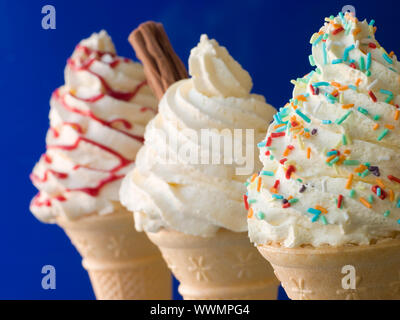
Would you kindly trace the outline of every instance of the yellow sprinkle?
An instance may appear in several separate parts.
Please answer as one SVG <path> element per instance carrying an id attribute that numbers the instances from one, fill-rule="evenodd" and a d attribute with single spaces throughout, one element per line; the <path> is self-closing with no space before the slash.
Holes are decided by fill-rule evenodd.
<path id="1" fill-rule="evenodd" d="M 300 147 L 303 151 L 304 149 L 304 144 L 302 139 L 300 135 L 299 134 L 299 138 L 298 136 L 299 140 Z"/>

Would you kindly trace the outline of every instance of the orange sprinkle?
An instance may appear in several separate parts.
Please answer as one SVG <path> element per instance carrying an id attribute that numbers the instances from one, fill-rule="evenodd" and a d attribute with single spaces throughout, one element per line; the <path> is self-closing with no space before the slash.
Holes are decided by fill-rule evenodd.
<path id="1" fill-rule="evenodd" d="M 358 173 L 360 173 L 366 170 L 368 168 L 364 165 L 361 165 L 354 170 L 354 171 Z"/>
<path id="2" fill-rule="evenodd" d="M 324 213 L 327 214 L 328 212 L 328 210 L 321 206 L 317 205 L 316 204 L 315 209 L 319 210 Z"/>
<path id="3" fill-rule="evenodd" d="M 341 86 L 340 89 L 342 91 L 344 91 L 348 89 L 349 88 L 348 85 L 344 85 L 346 86 Z"/>
<path id="4" fill-rule="evenodd" d="M 285 125 L 284 123 L 280 123 L 282 124 L 275 125 L 274 128 L 275 129 L 277 129 Z"/>
<path id="5" fill-rule="evenodd" d="M 345 188 L 347 189 L 351 189 L 351 187 L 353 179 L 353 175 L 351 172 L 348 177 L 348 178 Z"/>
<path id="6" fill-rule="evenodd" d="M 307 149 L 307 159 L 310 159 L 311 155 L 311 149 L 309 146 Z"/>
<path id="7" fill-rule="evenodd" d="M 304 134 L 306 138 L 310 138 L 310 133 L 309 132 L 305 132 L 305 134 Z"/>
<path id="8" fill-rule="evenodd" d="M 394 53 L 392 50 L 389 54 L 389 57 L 393 57 Z"/>
<path id="9" fill-rule="evenodd" d="M 360 197 L 359 200 L 362 204 L 368 208 L 371 208 L 372 207 L 370 203 L 366 200 L 364 198 Z"/>
<path id="10" fill-rule="evenodd" d="M 389 191 L 389 198 L 392 203 L 394 200 L 394 193 L 391 189 L 387 190 Z"/>
<path id="11" fill-rule="evenodd" d="M 393 130 L 394 128 L 394 126 L 392 125 L 387 124 L 384 126 L 388 129 Z"/>
<path id="12" fill-rule="evenodd" d="M 354 104 L 344 104 L 346 105 L 342 105 L 343 110 L 344 109 L 348 109 L 354 107 Z"/>
<path id="13" fill-rule="evenodd" d="M 289 155 L 290 151 L 291 150 L 287 147 L 284 152 L 283 155 L 283 157 L 287 157 Z"/>
<path id="14" fill-rule="evenodd" d="M 375 25 L 373 28 L 373 32 L 376 33 L 377 29 L 377 27 Z"/>
<path id="15" fill-rule="evenodd" d="M 252 175 L 254 176 L 251 177 L 251 182 L 254 182 L 255 178 L 256 180 L 257 174 L 256 173 Z"/>
<path id="16" fill-rule="evenodd" d="M 248 215 L 247 216 L 248 218 L 252 218 L 253 214 L 253 209 L 250 207 L 248 211 Z"/>
<path id="17" fill-rule="evenodd" d="M 304 134 L 304 129 L 300 131 L 299 134 L 302 135 Z"/>
<path id="18" fill-rule="evenodd" d="M 290 128 L 291 133 L 292 131 L 296 131 L 301 129 L 304 127 L 302 126 L 298 126 Z"/>
<path id="19" fill-rule="evenodd" d="M 346 149 L 344 152 L 344 154 L 348 155 L 352 152 L 351 151 L 350 149 Z"/>
<path id="20" fill-rule="evenodd" d="M 331 95 L 335 96 L 339 93 L 338 90 L 336 90 L 336 89 L 332 91 Z"/>
<path id="21" fill-rule="evenodd" d="M 346 161 L 346 157 L 342 155 L 339 157 L 339 159 L 337 163 L 335 164 L 340 165 L 342 164 L 345 159 Z"/>
<path id="22" fill-rule="evenodd" d="M 260 192 L 262 179 L 260 176 L 258 179 L 257 188 L 257 192 Z"/>
<path id="23" fill-rule="evenodd" d="M 326 161 L 327 162 L 329 162 L 337 156 L 336 154 L 334 155 L 333 155 L 327 158 Z"/>
<path id="24" fill-rule="evenodd" d="M 383 182 L 380 178 L 377 178 L 376 181 L 377 185 L 383 189 L 385 189 L 385 186 Z"/>
<path id="25" fill-rule="evenodd" d="M 303 102 L 307 101 L 307 99 L 304 95 L 300 95 L 294 98 L 300 101 L 305 101 Z"/>
<path id="26" fill-rule="evenodd" d="M 331 85 L 339 88 L 341 87 L 341 84 L 337 82 L 333 82 L 335 81 L 331 82 Z"/>
<path id="27" fill-rule="evenodd" d="M 343 25 L 340 24 L 332 23 L 334 28 L 336 29 L 341 27 Z M 332 19 L 331 21 L 333 21 Z"/>
<path id="28" fill-rule="evenodd" d="M 400 111 L 398 110 L 395 111 L 394 120 L 398 120 L 400 115 Z"/>
<path id="29" fill-rule="evenodd" d="M 286 199 L 289 200 L 293 198 L 293 196 L 290 196 Z"/>
<path id="30" fill-rule="evenodd" d="M 360 86 L 359 85 L 362 80 L 359 78 L 358 78 L 355 83 L 356 86 Z"/>
<path id="31" fill-rule="evenodd" d="M 271 187 L 270 190 L 270 192 L 276 194 L 277 193 L 277 189 L 273 187 Z"/>
<path id="32" fill-rule="evenodd" d="M 377 123 L 376 123 L 373 128 L 373 130 L 377 130 L 379 128 L 379 124 Z"/>
<path id="33" fill-rule="evenodd" d="M 360 28 L 356 28 L 353 32 L 354 37 L 355 36 L 362 31 L 361 30 Z"/>

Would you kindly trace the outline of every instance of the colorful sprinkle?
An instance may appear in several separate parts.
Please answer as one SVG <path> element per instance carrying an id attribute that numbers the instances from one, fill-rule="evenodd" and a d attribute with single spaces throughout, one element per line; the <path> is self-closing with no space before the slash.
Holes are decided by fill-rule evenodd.
<path id="1" fill-rule="evenodd" d="M 371 204 L 366 200 L 364 198 L 360 197 L 359 200 L 364 206 L 368 208 L 372 208 Z"/>
<path id="2" fill-rule="evenodd" d="M 260 213 L 259 211 L 256 215 L 259 220 L 263 220 L 265 218 L 265 214 L 264 213 L 260 211 Z"/>
<path id="3" fill-rule="evenodd" d="M 338 197 L 337 202 L 337 208 L 341 209 L 343 200 L 343 195 L 340 194 Z"/>
<path id="4" fill-rule="evenodd" d="M 298 109 L 297 108 L 295 112 L 302 118 L 302 119 L 308 123 L 310 123 L 311 122 L 310 118 L 309 118 Z"/>
<path id="5" fill-rule="evenodd" d="M 389 133 L 389 131 L 386 127 L 379 136 L 377 140 L 380 141 Z"/>
<path id="6" fill-rule="evenodd" d="M 392 175 L 389 175 L 387 176 L 389 180 L 399 183 L 400 183 L 400 179 Z"/>
<path id="7" fill-rule="evenodd" d="M 261 175 L 268 176 L 274 176 L 274 172 L 270 171 L 267 171 L 263 170 L 262 172 L 261 170 Z"/>
<path id="8" fill-rule="evenodd" d="M 355 166 L 360 164 L 361 163 L 357 160 L 344 160 L 343 163 L 344 165 Z"/>
<path id="9" fill-rule="evenodd" d="M 353 175 L 354 174 L 350 173 L 345 187 L 347 189 L 351 189 L 351 187 L 353 179 Z"/>
<path id="10" fill-rule="evenodd" d="M 393 64 L 393 62 L 391 58 L 385 53 L 383 53 L 382 56 L 389 64 Z"/>

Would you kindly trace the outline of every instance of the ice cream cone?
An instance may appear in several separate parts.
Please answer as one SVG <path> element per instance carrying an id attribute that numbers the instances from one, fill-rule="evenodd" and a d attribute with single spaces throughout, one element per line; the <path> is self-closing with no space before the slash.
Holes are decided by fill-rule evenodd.
<path id="1" fill-rule="evenodd" d="M 70 221 L 60 218 L 57 222 L 64 230 L 83 258 L 82 264 L 89 274 L 96 298 L 100 300 L 117 300 L 171 299 L 171 279 L 169 271 L 156 247 L 148 240 L 144 234 L 135 231 L 131 214 L 122 209 L 107 216 L 92 215 L 75 221 Z"/>
<path id="2" fill-rule="evenodd" d="M 273 273 L 271 266 L 264 261 L 255 248 L 249 241 L 246 233 L 237 233 L 226 230 L 220 230 L 214 237 L 207 237 L 193 236 L 170 230 L 164 229 L 156 233 L 147 233 L 148 237 L 159 247 L 166 262 L 173 273 L 180 282 L 179 291 L 186 300 L 210 300 L 219 299 L 223 300 L 270 299 L 276 299 L 278 282 Z"/>
<path id="3" fill-rule="evenodd" d="M 383 241 L 376 244 L 363 246 L 351 246 L 316 248 L 286 248 L 268 245 L 264 245 L 257 247 L 261 254 L 271 263 L 287 294 L 291 299 L 302 300 L 343 300 L 364 299 L 368 300 L 385 299 L 400 299 L 400 240 Z M 342 268 L 349 265 L 354 267 L 355 273 L 355 288 L 348 288 L 349 283 L 347 276 L 351 274 L 345 268 L 342 274 Z"/>

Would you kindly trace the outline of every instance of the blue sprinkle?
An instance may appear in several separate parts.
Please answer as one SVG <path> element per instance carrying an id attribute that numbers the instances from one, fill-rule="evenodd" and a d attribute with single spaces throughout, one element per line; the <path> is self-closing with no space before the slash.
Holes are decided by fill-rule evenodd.
<path id="1" fill-rule="evenodd" d="M 267 171 L 263 170 L 262 172 L 261 170 L 261 175 L 270 176 L 274 176 L 274 172 L 270 171 Z"/>
<path id="2" fill-rule="evenodd" d="M 391 58 L 385 53 L 382 54 L 382 55 L 385 60 L 390 64 L 393 64 L 393 62 Z"/>
<path id="3" fill-rule="evenodd" d="M 333 122 L 330 120 L 322 120 L 322 123 L 325 124 L 330 124 Z"/>
<path id="4" fill-rule="evenodd" d="M 312 84 L 314 88 L 315 87 L 325 86 L 329 86 L 331 85 L 327 82 L 316 82 Z"/>
<path id="5" fill-rule="evenodd" d="M 371 65 L 371 55 L 370 51 L 367 55 L 367 59 L 366 70 L 370 70 L 369 69 Z"/>
<path id="6" fill-rule="evenodd" d="M 287 128 L 287 126 L 283 126 L 275 130 L 276 133 L 282 132 L 286 130 Z"/>
<path id="7" fill-rule="evenodd" d="M 315 46 L 322 40 L 323 36 L 324 35 L 320 35 L 313 43 L 312 46 Z"/>
<path id="8" fill-rule="evenodd" d="M 321 211 L 313 208 L 308 208 L 307 211 L 308 212 L 314 215 L 317 215 L 321 214 Z"/>
<path id="9" fill-rule="evenodd" d="M 310 118 L 309 118 L 298 109 L 296 109 L 296 113 L 308 123 L 309 123 L 311 122 Z"/>
<path id="10" fill-rule="evenodd" d="M 283 196 L 281 195 L 273 194 L 272 197 L 276 199 L 283 199 Z"/>
<path id="11" fill-rule="evenodd" d="M 319 219 L 320 215 L 321 214 L 318 214 L 314 215 L 314 217 L 310 220 L 313 222 L 315 222 Z"/>
<path id="12" fill-rule="evenodd" d="M 375 22 L 376 21 L 372 19 L 369 24 L 369 26 L 373 26 Z"/>
<path id="13" fill-rule="evenodd" d="M 260 148 L 266 146 L 266 141 L 263 141 L 259 143 L 256 145 Z"/>
<path id="14" fill-rule="evenodd" d="M 394 94 L 390 91 L 384 89 L 380 89 L 380 92 L 387 95 L 392 95 Z"/>
<path id="15" fill-rule="evenodd" d="M 327 154 L 326 154 L 328 157 L 334 155 L 336 155 L 338 152 L 336 150 L 332 150 L 332 151 L 327 152 Z"/>
<path id="16" fill-rule="evenodd" d="M 345 48 L 343 58 L 344 61 L 347 61 L 349 56 L 349 52 L 355 48 L 355 45 L 353 44 L 349 46 L 350 47 Z"/>
<path id="17" fill-rule="evenodd" d="M 338 64 L 343 62 L 343 59 L 334 59 L 333 61 L 332 59 L 332 64 Z"/>
<path id="18" fill-rule="evenodd" d="M 323 51 L 323 62 L 325 66 L 328 62 L 327 61 L 327 53 L 326 46 L 326 42 L 323 42 L 323 47 L 322 45 Z"/>

